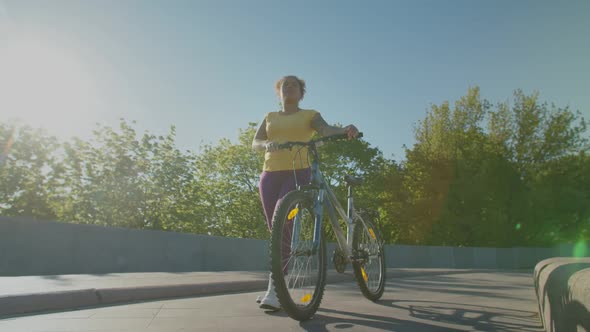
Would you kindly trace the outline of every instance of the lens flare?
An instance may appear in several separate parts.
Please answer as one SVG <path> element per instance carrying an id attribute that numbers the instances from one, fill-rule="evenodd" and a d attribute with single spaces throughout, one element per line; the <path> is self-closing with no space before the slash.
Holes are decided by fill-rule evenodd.
<path id="1" fill-rule="evenodd" d="M 15 128 L 13 128 L 3 149 L 1 153 L 0 154 L 0 166 L 2 165 L 7 158 L 9 152 L 14 142 L 14 138 Z"/>
<path id="2" fill-rule="evenodd" d="M 585 241 L 581 240 L 575 244 L 575 245 L 573 249 L 573 257 L 586 257 L 587 246 L 586 245 Z"/>
<path id="3" fill-rule="evenodd" d="M 11 148 L 14 142 L 13 138 L 14 136 L 15 130 L 14 127 L 5 145 L 2 153 L 5 155 L 7 155 Z"/>

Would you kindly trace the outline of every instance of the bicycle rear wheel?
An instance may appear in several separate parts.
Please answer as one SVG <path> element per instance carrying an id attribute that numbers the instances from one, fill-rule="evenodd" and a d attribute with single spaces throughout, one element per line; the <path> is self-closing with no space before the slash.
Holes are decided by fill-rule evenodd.
<path id="1" fill-rule="evenodd" d="M 283 309 L 291 318 L 302 321 L 311 318 L 317 310 L 322 300 L 325 285 L 326 273 L 326 254 L 323 236 L 320 236 L 320 241 L 314 245 L 315 219 L 313 193 L 304 191 L 292 191 L 286 195 L 277 207 L 273 220 L 271 243 L 271 270 L 277 296 Z"/>
<path id="2" fill-rule="evenodd" d="M 355 277 L 362 293 L 366 298 L 372 301 L 376 301 L 384 294 L 386 276 L 385 259 L 383 242 L 378 230 L 368 216 L 364 215 L 362 216 L 357 216 L 353 240 L 353 255 L 355 259 L 352 264 Z"/>

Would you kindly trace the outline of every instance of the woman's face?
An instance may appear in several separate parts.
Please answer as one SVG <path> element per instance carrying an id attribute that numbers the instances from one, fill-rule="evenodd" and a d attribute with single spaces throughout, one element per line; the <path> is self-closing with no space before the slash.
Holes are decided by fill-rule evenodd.
<path id="1" fill-rule="evenodd" d="M 292 77 L 286 78 L 281 86 L 280 92 L 281 98 L 284 104 L 289 104 L 298 103 L 302 97 L 301 90 L 299 82 L 296 78 Z"/>

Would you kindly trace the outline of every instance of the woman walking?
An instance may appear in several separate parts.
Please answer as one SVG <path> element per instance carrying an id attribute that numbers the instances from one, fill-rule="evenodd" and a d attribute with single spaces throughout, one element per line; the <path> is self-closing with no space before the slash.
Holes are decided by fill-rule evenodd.
<path id="1" fill-rule="evenodd" d="M 276 92 L 281 102 L 281 109 L 277 112 L 267 113 L 259 126 L 252 144 L 252 148 L 258 151 L 265 151 L 265 158 L 259 188 L 261 200 L 268 228 L 272 230 L 272 220 L 277 203 L 289 192 L 295 189 L 296 184 L 309 184 L 311 173 L 306 147 L 299 151 L 300 156 L 296 150 L 277 149 L 279 144 L 289 141 L 308 142 L 316 131 L 320 136 L 327 136 L 339 134 L 347 134 L 349 139 L 354 138 L 358 135 L 358 129 L 353 125 L 349 125 L 343 128 L 328 125 L 319 112 L 309 109 L 303 109 L 298 106 L 306 91 L 305 81 L 295 76 L 285 76 L 278 80 L 275 85 Z M 275 291 L 271 276 L 269 276 L 268 290 L 264 296 L 256 299 L 262 309 L 279 310 L 280 306 Z"/>

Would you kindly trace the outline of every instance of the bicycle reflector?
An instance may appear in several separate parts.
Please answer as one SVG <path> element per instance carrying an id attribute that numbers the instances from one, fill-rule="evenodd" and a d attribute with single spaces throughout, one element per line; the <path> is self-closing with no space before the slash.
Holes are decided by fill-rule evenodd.
<path id="1" fill-rule="evenodd" d="M 293 219 L 297 214 L 299 210 L 296 206 L 293 210 L 292 209 L 288 215 L 288 220 Z"/>
<path id="2" fill-rule="evenodd" d="M 368 229 L 371 236 L 374 240 L 376 240 L 376 236 L 372 228 L 370 228 Z"/>
<path id="3" fill-rule="evenodd" d="M 311 300 L 312 296 L 311 294 L 307 294 L 301 298 L 301 302 L 303 303 L 307 303 Z"/>
<path id="4" fill-rule="evenodd" d="M 365 281 L 366 282 L 368 281 L 368 277 L 367 275 L 364 267 L 362 267 L 361 270 L 363 278 Z"/>

